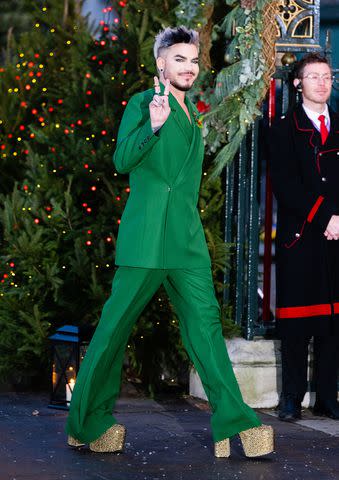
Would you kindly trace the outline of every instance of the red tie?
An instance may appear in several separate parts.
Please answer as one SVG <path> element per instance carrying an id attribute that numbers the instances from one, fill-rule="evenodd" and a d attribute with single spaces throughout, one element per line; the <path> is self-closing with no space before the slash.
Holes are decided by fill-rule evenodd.
<path id="1" fill-rule="evenodd" d="M 325 123 L 325 117 L 324 115 L 320 115 L 318 118 L 318 119 L 320 122 L 320 131 L 322 143 L 324 145 L 328 136 L 328 130 Z"/>

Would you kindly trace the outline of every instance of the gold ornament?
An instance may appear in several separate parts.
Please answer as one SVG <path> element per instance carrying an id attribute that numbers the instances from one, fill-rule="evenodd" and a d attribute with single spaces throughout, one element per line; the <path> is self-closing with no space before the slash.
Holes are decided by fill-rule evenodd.
<path id="1" fill-rule="evenodd" d="M 281 61 L 282 65 L 287 66 L 294 64 L 297 60 L 297 57 L 291 52 L 287 52 L 282 56 Z"/>

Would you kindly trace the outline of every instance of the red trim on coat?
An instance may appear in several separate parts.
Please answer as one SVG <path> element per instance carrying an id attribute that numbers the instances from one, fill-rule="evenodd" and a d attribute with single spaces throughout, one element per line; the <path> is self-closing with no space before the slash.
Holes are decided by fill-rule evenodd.
<path id="1" fill-rule="evenodd" d="M 339 314 L 339 303 L 334 303 L 333 306 L 334 310 L 334 314 Z"/>
<path id="2" fill-rule="evenodd" d="M 297 130 L 301 131 L 302 132 L 312 132 L 312 134 L 309 139 L 310 146 L 314 148 L 315 146 L 312 141 L 315 133 L 315 130 L 313 129 L 302 129 L 299 125 L 297 121 L 296 114 L 296 112 L 293 113 L 295 123 Z"/>
<path id="3" fill-rule="evenodd" d="M 331 304 L 320 304 L 316 305 L 293 307 L 288 307 L 276 308 L 276 319 L 291 318 L 298 318 L 315 316 L 326 315 L 331 315 L 332 311 L 331 310 Z M 333 305 L 337 305 L 338 312 L 339 314 L 339 303 Z"/>
<path id="4" fill-rule="evenodd" d="M 305 220 L 302 226 L 298 237 L 289 244 L 286 243 L 284 244 L 285 248 L 290 248 L 294 246 L 300 239 L 303 233 L 304 228 L 306 223 L 306 220 Z"/>
<path id="5" fill-rule="evenodd" d="M 315 215 L 318 210 L 324 199 L 324 197 L 323 196 L 319 196 L 309 213 L 307 217 L 308 224 L 309 223 L 311 223 Z"/>

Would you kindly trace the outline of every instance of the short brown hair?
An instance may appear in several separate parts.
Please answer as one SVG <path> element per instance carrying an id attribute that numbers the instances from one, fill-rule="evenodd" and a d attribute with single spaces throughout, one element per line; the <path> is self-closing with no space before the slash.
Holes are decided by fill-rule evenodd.
<path id="1" fill-rule="evenodd" d="M 319 53 L 310 53 L 306 55 L 296 64 L 296 65 L 294 69 L 294 77 L 298 79 L 300 79 L 303 77 L 303 73 L 306 66 L 310 64 L 317 63 L 324 63 L 328 65 L 331 70 L 331 66 L 327 58 Z"/>

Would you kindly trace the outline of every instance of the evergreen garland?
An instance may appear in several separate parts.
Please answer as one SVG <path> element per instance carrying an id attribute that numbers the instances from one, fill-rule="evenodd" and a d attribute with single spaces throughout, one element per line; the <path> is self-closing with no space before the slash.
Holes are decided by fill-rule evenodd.
<path id="1" fill-rule="evenodd" d="M 266 95 L 267 87 L 265 75 L 269 67 L 263 54 L 263 46 L 264 10 L 270 2 L 266 0 L 226 0 L 226 4 L 233 7 L 223 20 L 220 26 L 215 26 L 215 31 L 223 33 L 230 41 L 225 54 L 225 59 L 229 65 L 221 70 L 216 77 L 215 88 L 209 93 L 204 95 L 204 103 L 209 105 L 209 110 L 201 116 L 207 153 L 216 154 L 214 160 L 215 168 L 212 176 L 215 177 L 220 174 L 225 165 L 232 161 L 240 146 L 241 142 L 252 123 L 261 114 L 260 105 Z M 200 23 L 199 18 L 201 3 L 181 0 L 181 13 L 187 11 L 186 21 L 192 24 L 192 18 L 197 28 Z M 187 3 L 187 9 L 183 6 Z"/>

